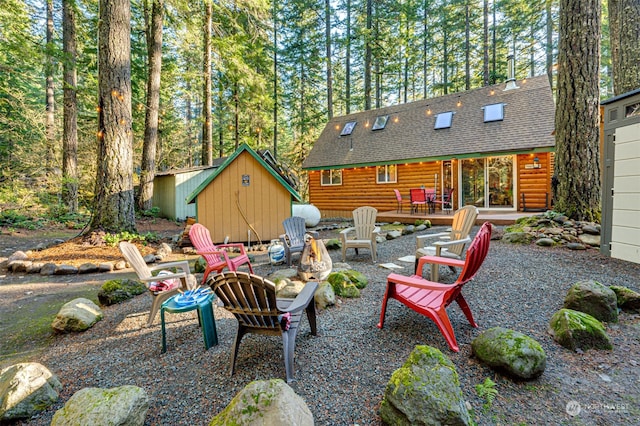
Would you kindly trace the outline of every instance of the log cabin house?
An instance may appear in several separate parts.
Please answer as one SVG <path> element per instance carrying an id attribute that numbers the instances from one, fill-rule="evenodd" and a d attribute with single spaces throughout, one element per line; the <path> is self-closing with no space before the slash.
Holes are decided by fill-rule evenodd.
<path id="1" fill-rule="evenodd" d="M 505 83 L 439 97 L 336 117 L 328 122 L 303 164 L 309 176 L 309 201 L 321 211 L 323 217 L 349 217 L 353 209 L 363 205 L 375 206 L 380 212 L 397 210 L 397 203 L 393 189 L 398 189 L 404 199 L 409 199 L 410 188 L 435 188 L 439 200 L 449 188 L 453 188 L 453 209 L 470 204 L 477 206 L 480 210 L 521 211 L 542 211 L 550 207 L 553 166 L 555 106 L 548 78 L 544 75 L 522 80 L 510 79 Z"/>

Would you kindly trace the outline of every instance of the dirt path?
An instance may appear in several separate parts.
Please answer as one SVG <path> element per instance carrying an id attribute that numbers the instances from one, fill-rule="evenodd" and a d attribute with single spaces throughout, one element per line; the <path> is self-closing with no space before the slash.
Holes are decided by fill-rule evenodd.
<path id="1" fill-rule="evenodd" d="M 63 304 L 77 297 L 85 297 L 97 301 L 97 294 L 101 285 L 110 279 L 136 276 L 131 270 L 109 273 L 101 273 L 81 275 L 43 276 L 36 274 L 15 274 L 9 272 L 3 267 L 0 272 L 0 368 L 24 359 L 46 347 L 53 336 L 50 324 Z M 0 262 L 4 262 L 10 255 L 19 250 L 24 252 L 54 245 L 78 236 L 79 231 L 61 228 L 36 230 L 13 230 L 1 229 L 0 234 Z M 169 240 L 183 231 L 182 225 L 162 219 L 154 219 L 138 222 L 138 231 L 141 235 L 151 231 L 163 239 Z"/>

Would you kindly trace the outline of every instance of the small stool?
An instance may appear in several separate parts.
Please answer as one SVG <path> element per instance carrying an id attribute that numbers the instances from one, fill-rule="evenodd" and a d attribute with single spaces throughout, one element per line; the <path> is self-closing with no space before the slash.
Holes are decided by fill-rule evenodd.
<path id="1" fill-rule="evenodd" d="M 165 313 L 165 311 L 172 313 L 179 313 L 191 311 L 197 309 L 199 324 L 202 330 L 205 348 L 207 350 L 212 346 L 218 344 L 217 334 L 212 302 L 214 295 L 209 293 L 206 298 L 198 303 L 184 305 L 176 303 L 175 299 L 178 295 L 172 297 L 163 303 L 160 310 L 161 317 L 162 339 L 162 353 L 166 353 Z"/>

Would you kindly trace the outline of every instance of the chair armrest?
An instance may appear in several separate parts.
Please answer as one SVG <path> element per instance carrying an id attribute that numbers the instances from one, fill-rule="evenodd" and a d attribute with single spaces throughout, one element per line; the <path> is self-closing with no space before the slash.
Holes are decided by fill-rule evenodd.
<path id="1" fill-rule="evenodd" d="M 162 263 L 155 265 L 150 265 L 148 270 L 153 271 L 160 270 L 174 267 L 182 270 L 184 274 L 189 274 L 190 272 L 188 261 L 184 260 L 182 261 L 178 261 L 172 262 Z M 181 275 L 179 273 L 173 275 Z"/>
<path id="2" fill-rule="evenodd" d="M 340 231 L 340 236 L 342 240 L 346 240 L 348 235 L 350 232 L 354 232 L 356 228 L 354 227 L 350 227 Z"/>
<path id="3" fill-rule="evenodd" d="M 421 256 L 418 261 L 417 271 L 422 271 L 425 264 L 435 264 L 447 266 L 460 267 L 464 267 L 466 261 L 462 260 L 449 258 L 445 257 L 437 256 Z"/>
<path id="4" fill-rule="evenodd" d="M 318 286 L 318 282 L 307 282 L 301 291 L 293 301 L 286 309 L 282 309 L 278 308 L 279 311 L 284 312 L 296 312 L 306 308 L 313 299 L 316 290 Z"/>
<path id="5" fill-rule="evenodd" d="M 311 235 L 314 239 L 319 239 L 319 233 L 316 231 L 306 231 L 306 235 L 307 234 Z"/>
<path id="6" fill-rule="evenodd" d="M 471 242 L 471 237 L 467 237 L 459 240 L 437 241 L 432 244 L 435 246 L 445 247 L 454 245 L 459 244 L 465 244 Z"/>
<path id="7" fill-rule="evenodd" d="M 387 283 L 391 283 L 400 284 L 416 288 L 432 290 L 439 291 L 445 291 L 458 285 L 456 284 L 443 284 L 430 281 L 426 280 L 423 278 L 415 275 L 407 277 L 403 275 L 393 273 L 388 275 L 387 279 Z"/>
<path id="8" fill-rule="evenodd" d="M 430 239 L 433 238 L 440 238 L 447 237 L 449 236 L 449 232 L 439 232 L 441 233 L 430 234 L 420 235 L 416 236 L 416 243 L 417 249 L 424 247 L 424 240 Z"/>
<path id="9" fill-rule="evenodd" d="M 284 245 L 286 249 L 287 248 L 290 246 L 290 242 L 289 239 L 286 234 L 282 234 L 278 236 L 280 240 Z"/>
<path id="10" fill-rule="evenodd" d="M 245 254 L 245 249 L 243 244 L 241 243 L 230 243 L 228 244 L 224 244 L 216 245 L 216 248 L 237 248 L 240 250 L 241 254 Z"/>

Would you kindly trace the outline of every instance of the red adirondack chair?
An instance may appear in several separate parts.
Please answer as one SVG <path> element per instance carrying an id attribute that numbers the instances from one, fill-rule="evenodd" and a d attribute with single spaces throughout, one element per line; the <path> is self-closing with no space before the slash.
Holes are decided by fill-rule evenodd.
<path id="1" fill-rule="evenodd" d="M 458 352 L 459 348 L 449 319 L 446 310 L 451 302 L 456 301 L 473 327 L 477 327 L 470 309 L 461 292 L 463 285 L 473 279 L 487 254 L 491 235 L 491 226 L 489 222 L 484 222 L 467 251 L 465 260 L 453 259 L 435 256 L 424 256 L 419 259 L 419 270 L 423 269 L 424 263 L 461 267 L 462 271 L 454 284 L 442 284 L 426 280 L 420 276 L 414 275 L 408 277 L 393 273 L 388 275 L 387 286 L 383 300 L 378 328 L 383 328 L 388 298 L 394 298 L 411 309 L 433 320 L 446 340 L 452 351 Z"/>
<path id="2" fill-rule="evenodd" d="M 223 244 L 215 245 L 212 241 L 209 230 L 204 226 L 198 223 L 194 223 L 189 230 L 189 237 L 196 250 L 196 252 L 204 258 L 207 264 L 202 281 L 204 285 L 210 272 L 213 271 L 219 273 L 227 267 L 230 271 L 237 271 L 238 267 L 244 264 L 248 266 L 250 272 L 253 274 L 253 270 L 248 256 L 245 251 L 243 244 Z M 237 250 L 240 254 L 234 257 L 229 256 L 229 250 Z"/>

